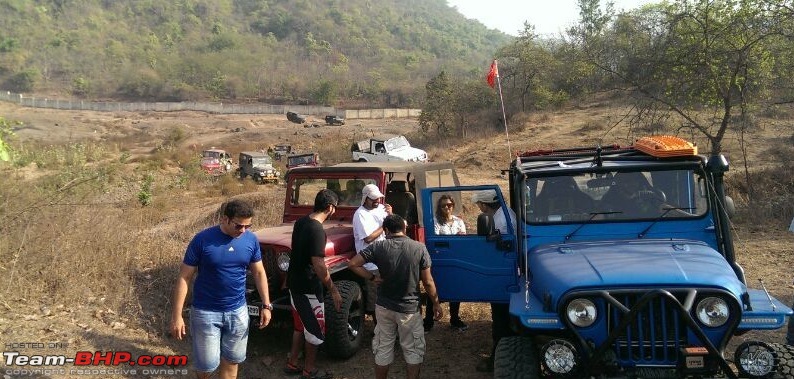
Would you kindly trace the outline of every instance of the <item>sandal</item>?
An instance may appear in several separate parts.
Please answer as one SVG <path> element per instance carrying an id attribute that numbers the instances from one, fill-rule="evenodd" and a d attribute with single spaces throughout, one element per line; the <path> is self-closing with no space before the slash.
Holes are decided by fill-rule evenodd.
<path id="1" fill-rule="evenodd" d="M 293 364 L 288 361 L 283 369 L 284 374 L 294 375 L 301 374 L 304 370 L 299 366 Z"/>
<path id="2" fill-rule="evenodd" d="M 333 379 L 333 374 L 327 371 L 323 374 L 322 375 L 319 373 L 319 369 L 317 369 L 312 372 L 309 372 L 305 370 L 303 370 L 300 379 Z"/>

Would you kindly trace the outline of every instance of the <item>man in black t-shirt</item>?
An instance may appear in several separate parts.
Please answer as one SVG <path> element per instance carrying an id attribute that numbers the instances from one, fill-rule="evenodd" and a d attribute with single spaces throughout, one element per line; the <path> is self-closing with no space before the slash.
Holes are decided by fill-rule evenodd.
<path id="1" fill-rule="evenodd" d="M 323 343 L 325 336 L 325 320 L 323 286 L 330 292 L 337 312 L 341 305 L 341 296 L 332 281 L 324 261 L 327 238 L 322 223 L 335 212 L 338 202 L 338 196 L 332 190 L 322 189 L 316 196 L 312 213 L 297 220 L 294 225 L 292 237 L 292 251 L 287 277 L 287 284 L 291 298 L 294 326 L 291 351 L 284 372 L 290 374 L 302 374 L 301 378 L 331 378 L 332 374 L 319 375 L 315 365 L 317 346 Z M 305 359 L 303 369 L 298 364 L 298 355 L 303 344 L 305 348 Z"/>
<path id="2" fill-rule="evenodd" d="M 435 320 L 439 320 L 443 316 L 433 278 L 430 272 L 431 260 L 425 245 L 405 236 L 406 222 L 401 216 L 393 214 L 386 217 L 383 222 L 383 227 L 386 232 L 386 240 L 376 241 L 362 250 L 349 263 L 350 269 L 358 275 L 379 284 L 375 309 L 377 322 L 372 347 L 375 358 L 375 374 L 378 379 L 387 378 L 390 364 L 393 362 L 395 342 L 399 334 L 399 340 L 407 366 L 407 379 L 418 378 L 425 351 L 425 340 L 420 309 L 420 297 L 419 282 L 421 281 L 429 297 L 434 304 Z M 379 267 L 379 277 L 364 269 L 363 264 L 372 262 Z"/>

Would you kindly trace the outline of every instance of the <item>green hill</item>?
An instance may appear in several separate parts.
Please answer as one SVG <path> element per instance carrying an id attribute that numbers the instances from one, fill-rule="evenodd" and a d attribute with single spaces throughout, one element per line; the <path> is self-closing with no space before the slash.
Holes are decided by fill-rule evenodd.
<path id="1" fill-rule="evenodd" d="M 92 99 L 260 101 L 274 103 L 305 103 L 342 106 L 412 106 L 422 99 L 426 82 L 442 70 L 462 75 L 482 75 L 495 51 L 513 38 L 467 19 L 441 0 L 141 0 L 119 1 L 97 0 L 1 0 L 0 5 L 0 88 L 10 91 Z"/>

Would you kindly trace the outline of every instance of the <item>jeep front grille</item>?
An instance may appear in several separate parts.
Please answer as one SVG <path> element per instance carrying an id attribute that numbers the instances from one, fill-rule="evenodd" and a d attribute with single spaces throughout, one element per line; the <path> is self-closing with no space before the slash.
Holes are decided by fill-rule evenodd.
<path id="1" fill-rule="evenodd" d="M 271 292 L 282 287 L 282 276 L 278 267 L 276 260 L 276 254 L 273 248 L 269 246 L 266 247 L 262 247 L 263 260 L 268 280 L 268 285 Z"/>
<path id="2" fill-rule="evenodd" d="M 683 318 L 676 304 L 673 304 L 671 299 L 662 296 L 654 298 L 647 303 L 619 334 L 613 345 L 613 350 L 618 361 L 623 365 L 627 364 L 640 366 L 657 365 L 677 365 L 679 350 L 687 344 L 687 331 L 686 322 Z M 608 331 L 611 335 L 627 315 L 616 306 L 607 302 Z M 632 309 L 644 293 L 622 293 L 613 295 L 614 299 L 628 309 Z M 679 301 L 683 303 L 683 299 L 676 295 Z"/>

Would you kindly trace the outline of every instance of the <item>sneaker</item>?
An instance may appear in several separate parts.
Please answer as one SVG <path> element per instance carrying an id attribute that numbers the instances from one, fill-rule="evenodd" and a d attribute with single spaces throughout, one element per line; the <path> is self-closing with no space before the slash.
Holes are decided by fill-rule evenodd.
<path id="1" fill-rule="evenodd" d="M 454 328 L 460 331 L 464 331 L 468 329 L 468 325 L 466 323 L 459 319 L 452 319 L 450 323 L 452 328 Z"/>
<path id="2" fill-rule="evenodd" d="M 424 332 L 425 334 L 429 333 L 432 329 L 434 325 L 434 323 L 432 320 L 429 322 L 427 321 L 423 322 L 423 326 Z"/>
<path id="3" fill-rule="evenodd" d="M 284 374 L 293 375 L 301 374 L 304 370 L 299 366 L 293 364 L 288 361 L 283 369 Z"/>
<path id="4" fill-rule="evenodd" d="M 300 379 L 333 379 L 333 374 L 327 371 L 323 374 L 319 374 L 319 369 L 317 369 L 312 372 L 309 372 L 305 370 L 303 370 Z"/>

